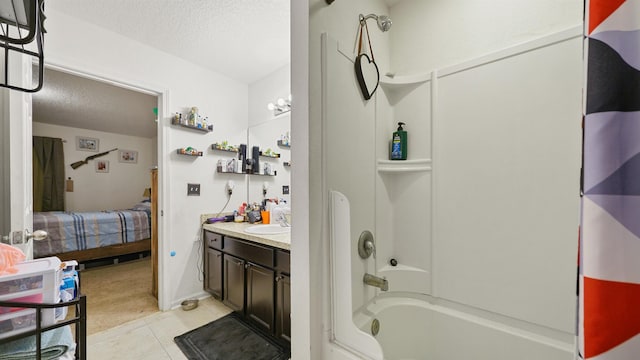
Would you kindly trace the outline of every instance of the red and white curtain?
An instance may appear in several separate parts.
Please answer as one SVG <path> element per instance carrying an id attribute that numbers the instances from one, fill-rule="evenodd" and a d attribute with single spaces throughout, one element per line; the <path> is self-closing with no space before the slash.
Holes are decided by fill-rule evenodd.
<path id="1" fill-rule="evenodd" d="M 580 233 L 579 276 L 578 358 L 594 360 L 640 360 L 640 0 L 585 0 L 585 53 L 586 69 L 584 127 L 582 216 Z"/>

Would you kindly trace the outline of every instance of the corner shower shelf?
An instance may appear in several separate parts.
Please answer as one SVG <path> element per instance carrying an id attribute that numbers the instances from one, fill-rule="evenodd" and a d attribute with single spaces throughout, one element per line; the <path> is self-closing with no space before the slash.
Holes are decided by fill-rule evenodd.
<path id="1" fill-rule="evenodd" d="M 431 80 L 431 73 L 427 73 L 425 74 L 414 75 L 394 76 L 395 77 L 383 76 L 385 77 L 379 81 L 380 85 L 384 88 L 392 91 L 411 86 L 417 86 L 421 84 Z"/>
<path id="2" fill-rule="evenodd" d="M 428 172 L 432 170 L 431 163 L 431 159 L 424 159 L 402 160 L 385 160 L 379 159 L 377 162 L 377 171 L 380 173 L 395 173 L 418 172 Z"/>

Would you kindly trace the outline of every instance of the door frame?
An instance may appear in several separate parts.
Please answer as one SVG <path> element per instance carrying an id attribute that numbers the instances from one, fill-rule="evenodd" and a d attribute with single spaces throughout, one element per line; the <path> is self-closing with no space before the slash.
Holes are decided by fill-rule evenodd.
<path id="1" fill-rule="evenodd" d="M 46 68 L 97 81 L 134 91 L 140 92 L 157 97 L 158 101 L 157 145 L 158 190 L 157 205 L 158 214 L 157 218 L 158 230 L 157 236 L 158 242 L 157 252 L 158 262 L 158 307 L 162 312 L 170 309 L 169 287 L 166 283 L 167 279 L 166 260 L 161 254 L 168 253 L 165 237 L 167 233 L 167 223 L 164 219 L 164 209 L 170 208 L 169 204 L 170 198 L 167 190 L 169 186 L 170 162 L 164 151 L 169 135 L 167 122 L 162 120 L 169 117 L 169 104 L 170 92 L 167 86 L 156 84 L 143 83 L 120 78 L 111 74 L 102 74 L 85 68 L 81 69 L 74 66 L 69 66 L 61 62 L 49 61 L 45 64 Z"/>

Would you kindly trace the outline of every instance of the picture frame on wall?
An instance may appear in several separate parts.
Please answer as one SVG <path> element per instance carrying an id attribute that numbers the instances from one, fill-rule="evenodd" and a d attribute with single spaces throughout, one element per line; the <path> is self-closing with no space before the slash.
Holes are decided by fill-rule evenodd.
<path id="1" fill-rule="evenodd" d="M 83 151 L 99 152 L 99 139 L 95 138 L 76 136 L 76 150 Z"/>
<path id="2" fill-rule="evenodd" d="M 108 160 L 104 160 L 96 159 L 95 163 L 97 173 L 108 173 L 109 171 L 109 162 Z"/>
<path id="3" fill-rule="evenodd" d="M 138 155 L 138 151 L 130 150 L 119 150 L 119 162 L 126 163 L 137 163 Z"/>

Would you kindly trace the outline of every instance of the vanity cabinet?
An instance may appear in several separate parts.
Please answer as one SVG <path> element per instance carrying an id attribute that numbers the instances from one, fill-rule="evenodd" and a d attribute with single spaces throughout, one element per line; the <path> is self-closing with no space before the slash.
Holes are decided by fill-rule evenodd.
<path id="1" fill-rule="evenodd" d="M 246 270 L 246 316 L 270 332 L 274 332 L 275 294 L 274 285 L 275 277 L 275 271 L 256 264 L 247 263 Z"/>
<path id="2" fill-rule="evenodd" d="M 223 286 L 224 290 L 223 295 L 223 303 L 228 306 L 233 310 L 239 312 L 244 312 L 245 290 L 245 262 L 244 260 L 228 254 L 223 254 Z"/>
<path id="3" fill-rule="evenodd" d="M 204 234 L 205 244 L 205 262 L 204 289 L 233 310 L 244 315 L 251 321 L 276 337 L 283 340 L 290 341 L 291 332 L 290 317 L 290 258 L 289 251 L 205 230 Z"/>
<path id="4" fill-rule="evenodd" d="M 210 232 L 204 232 L 205 253 L 204 256 L 205 267 L 204 288 L 207 292 L 211 293 L 213 297 L 219 300 L 222 300 L 223 288 L 222 289 L 223 279 L 223 254 L 220 250 L 222 249 L 222 235 Z"/>
<path id="5" fill-rule="evenodd" d="M 222 300 L 222 295 L 223 291 L 222 286 L 223 281 L 222 276 L 223 273 L 222 268 L 223 264 L 222 257 L 223 256 L 221 251 L 210 248 L 206 248 L 206 252 L 205 259 L 206 267 L 205 290 L 212 294 L 213 297 L 219 300 Z"/>

